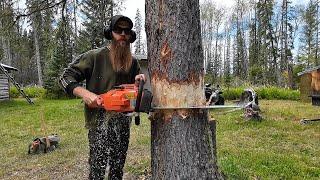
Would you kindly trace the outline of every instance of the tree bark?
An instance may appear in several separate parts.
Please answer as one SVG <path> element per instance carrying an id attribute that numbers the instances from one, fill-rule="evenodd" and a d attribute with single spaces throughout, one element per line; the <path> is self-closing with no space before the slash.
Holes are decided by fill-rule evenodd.
<path id="1" fill-rule="evenodd" d="M 180 107 L 199 106 L 204 105 L 205 101 L 203 87 L 204 80 L 203 55 L 201 40 L 199 2 L 198 0 L 194 1 L 176 0 L 178 1 L 150 0 L 146 0 L 146 25 L 148 48 L 149 69 L 151 76 L 151 84 L 154 97 L 154 105 L 160 107 Z M 207 110 L 197 109 L 199 110 L 182 109 L 184 110 L 161 110 L 155 111 L 151 117 L 151 155 L 152 179 L 223 179 L 216 164 L 215 145 L 211 139 L 212 135 L 210 132 Z"/>
<path id="2" fill-rule="evenodd" d="M 12 60 L 11 49 L 10 45 L 11 47 L 10 41 L 8 35 L 7 37 L 4 35 L 0 35 L 1 37 L 1 42 L 4 54 L 3 54 L 4 56 L 3 57 L 2 62 L 7 65 L 12 65 Z M 2 23 L 0 20 L 0 29 L 2 29 L 3 28 Z M 1 58 L 0 60 L 1 62 Z"/>
<path id="3" fill-rule="evenodd" d="M 35 22 L 33 22 L 34 26 L 33 28 L 34 32 L 34 36 L 35 50 L 35 56 L 37 65 L 38 79 L 38 85 L 42 87 L 43 85 L 42 66 L 41 68 L 40 48 L 39 47 L 38 30 Z"/>

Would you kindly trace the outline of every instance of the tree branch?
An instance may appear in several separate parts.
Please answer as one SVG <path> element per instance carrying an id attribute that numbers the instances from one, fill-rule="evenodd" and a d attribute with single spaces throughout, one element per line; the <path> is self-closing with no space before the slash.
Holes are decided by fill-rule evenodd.
<path id="1" fill-rule="evenodd" d="M 40 8 L 34 9 L 36 10 L 30 11 L 31 12 L 25 14 L 21 14 L 17 15 L 14 21 L 13 22 L 12 27 L 20 18 L 24 17 L 27 17 L 37 12 L 40 12 L 44 10 L 50 9 L 56 6 L 60 6 L 58 5 L 63 4 L 63 8 L 64 10 L 65 6 L 67 0 L 62 0 L 58 2 L 50 5 L 49 6 L 45 6 Z M 45 0 L 43 0 L 40 4 L 45 2 Z"/>

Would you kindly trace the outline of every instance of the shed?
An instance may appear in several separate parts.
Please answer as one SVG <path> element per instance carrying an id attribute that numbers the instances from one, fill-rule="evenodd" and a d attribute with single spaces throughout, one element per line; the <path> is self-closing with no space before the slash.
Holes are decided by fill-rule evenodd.
<path id="1" fill-rule="evenodd" d="M 9 100 L 9 93 L 10 89 L 9 78 L 5 73 L 4 71 L 8 72 L 6 73 L 11 73 L 13 71 L 18 71 L 18 69 L 11 66 L 0 63 L 0 101 L 3 100 Z"/>
<path id="2" fill-rule="evenodd" d="M 147 82 L 145 84 L 144 88 L 147 89 L 151 90 L 150 79 L 148 68 L 148 63 L 147 56 L 145 55 L 140 55 L 134 54 L 133 57 L 137 59 L 139 63 L 141 69 L 141 73 L 145 74 L 146 78 L 147 78 Z"/>
<path id="3" fill-rule="evenodd" d="M 306 69 L 306 70 L 299 73 L 298 72 L 298 77 L 299 75 L 301 79 L 300 86 L 300 97 L 302 101 L 309 102 L 312 100 L 312 104 L 314 104 L 313 100 L 319 99 L 319 103 L 320 101 L 320 65 L 312 68 Z"/>

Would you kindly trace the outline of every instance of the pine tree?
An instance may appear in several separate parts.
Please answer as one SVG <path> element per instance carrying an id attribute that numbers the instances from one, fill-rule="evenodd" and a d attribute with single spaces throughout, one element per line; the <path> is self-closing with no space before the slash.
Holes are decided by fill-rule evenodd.
<path id="1" fill-rule="evenodd" d="M 310 1 L 307 6 L 307 7 L 303 13 L 303 19 L 304 23 L 302 29 L 302 35 L 300 38 L 301 44 L 301 48 L 303 55 L 307 57 L 306 58 L 304 62 L 308 68 L 309 67 L 319 64 L 320 62 L 316 57 L 319 55 L 316 55 L 318 51 L 318 38 L 317 40 L 318 28 L 319 20 L 317 19 L 318 15 L 318 2 L 314 0 L 310 0 Z"/>
<path id="2" fill-rule="evenodd" d="M 234 22 L 236 26 L 236 33 L 234 43 L 234 49 L 233 66 L 233 70 L 234 76 L 236 76 L 242 79 L 242 80 L 246 80 L 248 72 L 247 67 L 247 58 L 246 45 L 245 38 L 244 19 L 244 15 L 246 11 L 246 6 L 245 1 L 241 0 L 238 0 L 236 6 L 235 13 L 233 14 L 235 22 Z"/>
<path id="3" fill-rule="evenodd" d="M 12 65 L 12 60 L 13 62 L 12 55 L 12 41 L 14 30 L 12 23 L 14 14 L 13 11 L 13 1 L 11 0 L 4 0 L 0 1 L 0 36 L 1 40 L 0 44 L 2 45 L 2 59 L 0 59 L 0 62 L 4 63 L 8 65 Z"/>
<path id="4" fill-rule="evenodd" d="M 277 66 L 277 55 L 278 57 L 277 51 L 275 34 L 273 29 L 272 22 L 273 11 L 274 3 L 273 1 L 265 0 L 260 0 L 257 4 L 257 14 L 258 24 L 257 28 L 258 46 L 259 51 L 258 52 L 259 56 L 258 57 L 259 64 L 262 69 L 262 84 L 275 84 L 277 79 L 276 73 L 278 69 Z"/>
<path id="5" fill-rule="evenodd" d="M 251 1 L 252 4 L 253 2 L 253 16 L 250 23 L 249 42 L 249 78 L 251 83 L 254 84 L 262 84 L 261 80 L 263 79 L 263 69 L 261 65 L 263 65 L 258 61 L 259 59 L 259 49 L 258 30 L 257 10 L 257 5 L 255 1 Z"/>
<path id="6" fill-rule="evenodd" d="M 201 36 L 200 22 L 199 1 L 187 1 L 183 0 L 169 1 L 146 0 L 146 27 L 148 46 L 148 53 L 151 84 L 154 96 L 153 101 L 157 107 L 184 107 L 202 105 L 205 100 L 203 90 L 204 73 L 203 70 L 203 56 Z M 178 109 L 174 110 L 160 110 L 156 112 L 150 117 L 151 121 L 151 163 L 152 179 L 224 179 L 218 170 L 215 150 L 216 145 L 213 137 L 215 137 L 214 122 L 208 120 L 208 111 L 200 109 Z"/>
<path id="7" fill-rule="evenodd" d="M 135 29 L 137 39 L 136 40 L 134 46 L 134 50 L 135 48 L 134 53 L 136 54 L 140 54 L 138 55 L 144 54 L 144 44 L 142 38 L 142 18 L 140 12 L 140 11 L 141 10 L 137 9 L 135 18 L 135 22 L 134 31 Z"/>
<path id="8" fill-rule="evenodd" d="M 204 61 L 204 66 L 206 70 L 206 74 L 212 76 L 213 70 L 213 49 L 212 51 L 213 37 L 214 34 L 213 29 L 213 13 L 215 6 L 215 4 L 211 1 L 205 0 L 200 6 L 200 12 L 202 39 L 203 43 Z"/>
<path id="9" fill-rule="evenodd" d="M 84 29 L 80 31 L 80 40 L 76 43 L 78 43 L 78 47 L 77 52 L 80 53 L 84 52 L 91 49 L 101 47 L 104 43 L 105 45 L 105 40 L 103 35 L 103 31 L 107 26 L 111 17 L 112 17 L 113 13 L 114 2 L 110 0 L 94 1 L 88 0 L 84 0 L 82 3 L 82 7 L 81 11 L 85 16 L 86 17 L 84 22 L 83 23 Z"/>
<path id="10" fill-rule="evenodd" d="M 63 70 L 72 60 L 72 36 L 73 36 L 72 32 L 70 15 L 69 15 L 66 7 L 61 8 L 61 19 L 59 20 L 55 35 L 55 45 L 52 60 L 48 63 L 48 67 L 46 71 L 46 77 L 44 86 L 47 90 L 47 97 L 55 98 L 59 98 L 65 96 L 65 94 L 62 90 L 58 85 L 58 79 Z M 68 7 L 68 4 L 64 5 Z"/>

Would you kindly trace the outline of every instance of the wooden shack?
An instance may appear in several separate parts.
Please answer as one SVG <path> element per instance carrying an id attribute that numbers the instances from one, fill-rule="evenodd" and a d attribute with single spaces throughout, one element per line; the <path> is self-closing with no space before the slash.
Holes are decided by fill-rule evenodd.
<path id="1" fill-rule="evenodd" d="M 147 82 L 145 84 L 144 88 L 147 89 L 151 90 L 150 80 L 148 68 L 148 63 L 147 56 L 145 55 L 138 55 L 134 54 L 133 57 L 137 59 L 139 63 L 141 69 L 141 73 L 145 74 L 146 78 L 147 78 Z"/>
<path id="2" fill-rule="evenodd" d="M 311 100 L 313 105 L 317 105 L 318 101 L 319 101 L 320 104 L 320 65 L 315 67 L 314 67 L 298 73 L 298 76 L 300 76 L 300 95 L 301 100 L 305 102 L 310 102 Z"/>
<path id="3" fill-rule="evenodd" d="M 5 100 L 9 100 L 10 96 L 9 98 L 10 86 L 9 79 L 3 71 L 3 70 L 7 70 L 5 71 L 10 74 L 13 71 L 18 71 L 18 69 L 14 68 L 14 67 L 3 64 L 0 63 L 0 101 Z"/>

